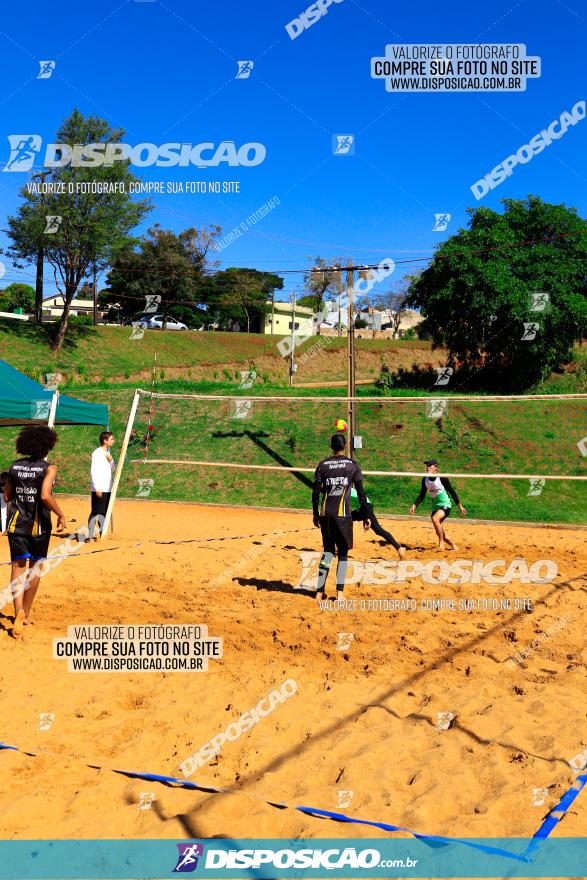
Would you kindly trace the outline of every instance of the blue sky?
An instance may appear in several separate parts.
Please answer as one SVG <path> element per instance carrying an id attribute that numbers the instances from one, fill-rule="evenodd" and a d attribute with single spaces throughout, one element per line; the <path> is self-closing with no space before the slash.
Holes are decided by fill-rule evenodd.
<path id="1" fill-rule="evenodd" d="M 219 255 L 222 267 L 238 265 L 274 271 L 303 269 L 311 256 L 352 257 L 357 263 L 376 263 L 383 258 L 420 261 L 398 267 L 392 280 L 425 263 L 437 244 L 466 223 L 465 208 L 482 204 L 498 209 L 500 198 L 524 198 L 528 193 L 576 207 L 584 217 L 587 212 L 583 157 L 586 153 L 587 120 L 578 124 L 477 203 L 469 186 L 586 95 L 583 63 L 587 12 L 575 1 L 543 0 L 539 7 L 526 0 L 484 4 L 420 2 L 401 6 L 380 0 L 346 0 L 330 5 L 326 14 L 292 41 L 284 26 L 305 8 L 305 1 L 194 4 L 183 0 L 152 2 L 108 0 L 96 6 L 65 1 L 55 8 L 36 2 L 5 7 L 0 28 L 0 166 L 8 160 L 8 133 L 39 133 L 50 143 L 59 124 L 75 106 L 85 114 L 97 114 L 126 129 L 128 143 L 259 141 L 267 147 L 266 161 L 254 168 L 144 168 L 140 173 L 145 180 L 240 180 L 239 195 L 159 195 L 146 225 L 156 222 L 177 231 L 191 225 L 220 224 L 225 234 L 275 195 L 281 204 Z M 542 77 L 528 80 L 524 93 L 387 93 L 383 81 L 370 78 L 370 58 L 383 55 L 386 43 L 526 43 L 528 54 L 542 58 Z M 0 227 L 15 209 L 25 173 L 0 173 Z M 332 133 L 355 134 L 356 150 L 354 156 L 332 156 Z M 19 271 L 8 265 L 2 286 L 15 279 L 34 283 L 34 267 Z M 50 80 L 37 79 L 38 60 L 56 59 L 56 68 Z M 235 79 L 238 59 L 256 62 L 249 80 Z M 433 232 L 435 212 L 453 215 L 446 232 Z M 285 275 L 285 291 L 301 288 L 300 273 Z M 53 288 L 46 268 L 47 293 Z"/>

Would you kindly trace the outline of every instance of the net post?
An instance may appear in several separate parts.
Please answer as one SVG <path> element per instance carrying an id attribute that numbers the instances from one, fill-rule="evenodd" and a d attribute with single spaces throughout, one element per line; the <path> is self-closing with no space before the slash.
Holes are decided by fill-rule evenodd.
<path id="1" fill-rule="evenodd" d="M 100 539 L 102 540 L 106 535 L 110 526 L 112 514 L 124 463 L 136 414 L 141 393 L 139 389 L 136 389 L 134 395 L 129 414 L 122 446 L 118 463 L 112 486 L 111 493 L 107 510 L 102 529 L 100 531 Z"/>

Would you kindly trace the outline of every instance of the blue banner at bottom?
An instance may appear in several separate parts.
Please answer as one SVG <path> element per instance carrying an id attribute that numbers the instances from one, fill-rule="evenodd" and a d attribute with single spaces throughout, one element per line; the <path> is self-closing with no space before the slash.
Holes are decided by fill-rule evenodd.
<path id="1" fill-rule="evenodd" d="M 261 839 L 139 840 L 0 841 L 0 880 L 107 880 L 175 877 L 179 874 L 190 874 L 197 878 L 356 878 L 524 878 L 581 877 L 587 876 L 587 841 L 586 837 L 549 839 L 538 842 L 535 838 L 448 839 L 444 838 L 408 839 L 359 838 L 290 840 L 284 839 Z"/>

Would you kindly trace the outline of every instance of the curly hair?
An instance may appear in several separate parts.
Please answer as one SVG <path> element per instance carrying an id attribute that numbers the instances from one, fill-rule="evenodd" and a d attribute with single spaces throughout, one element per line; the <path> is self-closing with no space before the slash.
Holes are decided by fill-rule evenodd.
<path id="1" fill-rule="evenodd" d="M 53 449 L 58 440 L 58 436 L 56 432 L 50 428 L 43 426 L 31 425 L 23 428 L 17 438 L 16 443 L 16 451 L 22 456 L 31 460 L 38 461 L 45 458 L 49 452 Z"/>

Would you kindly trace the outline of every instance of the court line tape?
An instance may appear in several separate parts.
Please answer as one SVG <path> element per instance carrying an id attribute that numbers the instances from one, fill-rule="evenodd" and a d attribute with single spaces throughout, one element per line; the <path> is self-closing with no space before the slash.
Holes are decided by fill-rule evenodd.
<path id="1" fill-rule="evenodd" d="M 306 806 L 300 806 L 274 801 L 235 789 L 224 789 L 211 786 L 207 786 L 165 775 L 122 770 L 88 762 L 82 762 L 92 769 L 107 770 L 116 774 L 148 781 L 153 781 L 172 786 L 209 793 L 222 794 L 245 794 L 278 809 L 293 809 L 307 815 L 339 822 L 369 826 L 391 832 L 407 832 L 415 838 L 431 844 L 446 845 L 458 843 L 491 855 L 496 855 L 523 862 L 530 862 L 539 845 L 548 837 L 554 828 L 562 819 L 583 788 L 587 785 L 587 773 L 577 777 L 571 787 L 564 793 L 559 802 L 550 812 L 530 841 L 525 851 L 521 855 L 498 847 L 474 843 L 466 839 L 424 834 L 405 827 L 363 819 L 354 818 L 342 813 Z M 16 746 L 12 746 L 0 741 L 0 750 L 13 750 L 32 757 L 37 757 L 37 753 L 24 750 Z M 66 757 L 60 754 L 53 757 Z"/>

